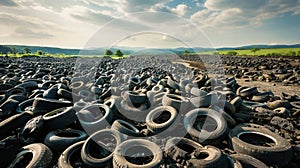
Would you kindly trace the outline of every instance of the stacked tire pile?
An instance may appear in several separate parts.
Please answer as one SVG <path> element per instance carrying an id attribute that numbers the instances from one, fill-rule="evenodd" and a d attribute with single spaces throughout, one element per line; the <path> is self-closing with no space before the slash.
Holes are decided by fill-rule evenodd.
<path id="1" fill-rule="evenodd" d="M 270 92 L 261 92 L 255 87 L 241 87 L 234 78 L 210 78 L 203 70 L 189 69 L 181 65 L 171 63 L 168 59 L 137 57 L 115 60 L 105 58 L 98 62 L 93 59 L 76 60 L 72 59 L 37 58 L 32 57 L 17 59 L 13 58 L 1 57 L 0 112 L 0 167 L 127 167 L 285 167 L 298 167 L 300 156 L 300 139 L 299 124 L 300 98 L 296 96 L 284 95 L 279 97 Z"/>
<path id="2" fill-rule="evenodd" d="M 265 56 L 261 57 L 245 56 L 221 56 L 225 68 L 224 70 L 226 74 L 234 76 L 239 79 L 243 79 L 248 82 L 253 81 L 275 82 L 279 82 L 285 85 L 299 85 L 300 77 L 300 59 L 297 57 L 291 57 L 285 56 L 275 57 L 277 56 L 269 57 Z M 203 62 L 199 57 L 189 56 L 182 56 L 183 59 L 188 60 L 194 61 Z"/>

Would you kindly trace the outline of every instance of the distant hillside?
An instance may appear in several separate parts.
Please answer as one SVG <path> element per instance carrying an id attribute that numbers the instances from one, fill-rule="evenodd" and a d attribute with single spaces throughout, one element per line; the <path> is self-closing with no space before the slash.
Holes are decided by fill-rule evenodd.
<path id="1" fill-rule="evenodd" d="M 35 53 L 39 50 L 40 50 L 44 53 L 55 54 L 76 55 L 102 55 L 105 51 L 107 48 L 102 47 L 98 48 L 94 48 L 82 50 L 78 49 L 69 49 L 65 48 L 49 47 L 35 46 L 15 45 L 0 45 L 0 54 L 12 53 L 15 52 L 22 53 L 24 52 L 24 48 L 26 48 L 30 49 L 31 53 Z M 252 45 L 237 47 L 226 47 L 214 49 L 212 48 L 203 48 L 199 47 L 187 48 L 182 47 L 180 48 L 161 48 L 152 50 L 153 51 L 155 50 L 159 52 L 160 53 L 168 53 L 173 52 L 171 53 L 181 54 L 186 50 L 190 51 L 191 52 L 202 52 L 218 50 L 220 51 L 223 50 L 239 50 L 243 49 L 260 48 L 268 49 L 269 47 L 270 49 L 277 48 L 300 48 L 300 44 L 295 44 L 293 45 Z M 149 50 L 144 52 L 152 51 L 151 50 L 144 48 L 140 47 L 114 47 L 116 48 L 111 48 L 112 52 L 114 52 L 118 49 L 120 49 L 125 55 L 131 54 L 135 52 L 139 52 L 143 50 Z"/>
<path id="2" fill-rule="evenodd" d="M 234 47 L 229 47 L 217 48 L 217 50 L 233 50 L 248 49 L 256 48 L 267 49 L 283 48 L 300 48 L 300 44 L 295 44 L 291 45 L 250 45 L 246 46 Z"/>

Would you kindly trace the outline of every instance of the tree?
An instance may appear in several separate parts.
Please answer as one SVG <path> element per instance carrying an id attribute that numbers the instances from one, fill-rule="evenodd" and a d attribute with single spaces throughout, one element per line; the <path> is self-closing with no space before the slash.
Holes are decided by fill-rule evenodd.
<path id="1" fill-rule="evenodd" d="M 29 48 L 25 48 L 23 49 L 25 54 L 27 54 L 31 53 L 31 50 Z"/>
<path id="2" fill-rule="evenodd" d="M 185 50 L 183 54 L 186 55 L 190 54 L 190 51 L 189 50 Z"/>
<path id="3" fill-rule="evenodd" d="M 14 48 L 11 48 L 13 54 L 16 55 L 18 51 L 17 50 L 17 49 L 13 47 Z"/>
<path id="4" fill-rule="evenodd" d="M 113 52 L 110 50 L 106 50 L 104 54 L 105 55 L 113 55 Z"/>
<path id="5" fill-rule="evenodd" d="M 123 52 L 122 54 L 121 50 L 117 50 L 115 53 L 116 56 L 121 57 L 123 56 Z"/>
<path id="6" fill-rule="evenodd" d="M 43 55 L 43 54 L 42 50 L 38 50 L 36 53 L 38 54 L 36 55 Z"/>
<path id="7" fill-rule="evenodd" d="M 250 52 L 253 52 L 253 55 L 255 55 L 255 53 L 261 49 L 257 48 L 254 48 L 250 50 L 252 51 Z"/>

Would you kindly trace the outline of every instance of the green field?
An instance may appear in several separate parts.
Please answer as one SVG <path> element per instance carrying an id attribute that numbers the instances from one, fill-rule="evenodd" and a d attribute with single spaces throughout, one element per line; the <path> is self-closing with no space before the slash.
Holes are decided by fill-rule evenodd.
<path id="1" fill-rule="evenodd" d="M 260 49 L 254 53 L 252 50 L 253 49 L 246 49 L 228 50 L 220 50 L 216 52 L 221 55 L 237 55 L 260 56 L 300 56 L 300 48 L 279 48 L 275 49 Z M 208 54 L 208 55 L 216 53 L 211 51 L 209 52 L 203 52 L 195 53 L 200 55 L 204 54 Z"/>

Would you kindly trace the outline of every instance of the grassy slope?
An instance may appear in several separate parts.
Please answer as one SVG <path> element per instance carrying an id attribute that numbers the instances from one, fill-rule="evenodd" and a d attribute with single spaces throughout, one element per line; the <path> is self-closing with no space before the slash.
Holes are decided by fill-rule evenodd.
<path id="1" fill-rule="evenodd" d="M 230 50 L 222 50 L 216 51 L 220 54 L 225 54 L 225 55 L 229 53 L 230 52 L 235 52 L 239 53 L 236 55 L 261 55 L 265 56 L 269 54 L 270 56 L 274 55 L 291 56 L 292 52 L 295 52 L 297 56 L 300 56 L 300 48 L 277 48 L 275 49 L 261 49 L 254 54 L 251 50 L 252 49 L 248 49 Z M 199 52 L 201 53 L 196 53 L 199 54 L 212 54 L 215 52 Z"/>

